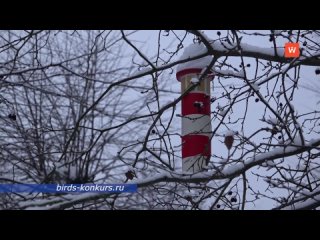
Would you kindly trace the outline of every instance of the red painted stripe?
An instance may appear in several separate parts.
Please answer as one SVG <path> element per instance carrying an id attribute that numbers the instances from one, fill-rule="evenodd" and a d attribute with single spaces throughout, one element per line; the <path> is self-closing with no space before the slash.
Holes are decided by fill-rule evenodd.
<path id="1" fill-rule="evenodd" d="M 202 70 L 203 69 L 197 68 L 187 68 L 189 69 L 185 69 L 180 71 L 176 73 L 176 78 L 179 82 L 181 78 L 182 77 L 188 74 L 200 74 Z M 209 73 L 212 77 L 212 79 L 210 80 L 212 80 L 214 76 L 213 77 L 211 70 Z"/>
<path id="2" fill-rule="evenodd" d="M 207 95 L 203 93 L 189 93 L 182 98 L 182 116 L 185 116 L 191 114 L 199 114 L 210 115 L 211 111 L 210 97 Z M 203 107 L 197 107 L 194 103 L 196 102 L 201 102 L 203 103 Z"/>
<path id="3" fill-rule="evenodd" d="M 210 156 L 211 154 L 211 146 L 210 139 L 208 136 L 198 135 L 185 135 L 187 136 L 182 136 L 182 158 L 193 156 L 200 154 L 204 156 Z"/>
<path id="4" fill-rule="evenodd" d="M 201 72 L 203 70 L 199 68 L 188 68 L 190 69 L 185 69 L 180 71 L 176 73 L 176 77 L 179 82 L 181 80 L 179 79 L 185 75 L 190 74 L 197 74 Z"/>

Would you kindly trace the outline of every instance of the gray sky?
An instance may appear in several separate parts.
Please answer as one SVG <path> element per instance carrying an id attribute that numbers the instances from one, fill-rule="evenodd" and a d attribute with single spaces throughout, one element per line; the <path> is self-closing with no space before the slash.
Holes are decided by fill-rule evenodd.
<path id="1" fill-rule="evenodd" d="M 134 40 L 133 43 L 149 58 L 153 58 L 156 54 L 158 50 L 158 37 L 159 31 L 145 31 L 139 31 L 130 36 L 130 40 Z M 300 86 L 297 91 L 293 100 L 293 104 L 296 110 L 299 114 L 319 109 L 319 95 Z M 252 97 L 249 101 L 249 108 L 247 117 L 245 122 L 244 131 L 245 135 L 249 135 L 261 127 L 266 127 L 269 125 L 259 120 L 263 114 L 264 108 L 262 103 L 256 103 Z M 251 187 L 261 192 L 265 191 L 267 184 L 263 181 L 258 179 L 251 173 L 254 172 L 264 175 L 271 175 L 273 170 L 266 171 L 266 168 L 256 167 L 248 171 L 247 175 Z M 307 67 L 303 66 L 301 70 L 301 78 L 298 85 L 319 86 L 320 79 L 314 73 L 315 67 Z M 243 42 L 256 46 L 268 48 L 272 46 L 267 37 L 251 36 L 243 37 Z M 227 150 L 221 142 L 221 138 L 214 137 L 212 143 L 212 153 L 223 157 L 227 157 Z M 255 202 L 255 206 L 249 203 L 246 209 L 269 209 L 275 206 L 273 202 L 265 198 L 263 198 Z M 178 42 L 173 40 L 172 33 L 169 37 L 161 37 L 161 45 L 160 52 L 164 49 L 171 51 L 175 50 Z M 175 78 L 175 74 L 167 76 L 170 78 L 166 89 L 180 92 L 180 84 Z M 236 119 L 242 115 L 245 108 L 245 104 L 239 104 L 232 114 L 230 115 L 231 119 Z M 225 80 L 225 84 L 229 86 L 232 85 L 243 84 L 240 79 L 230 78 Z M 223 90 L 220 85 L 215 83 L 215 87 L 210 94 L 213 96 L 219 96 Z M 208 30 L 204 33 L 210 38 L 217 39 L 217 30 Z M 233 66 L 239 69 L 240 60 L 236 57 L 232 57 L 229 61 Z M 184 48 L 192 43 L 192 39 L 189 35 L 184 42 Z M 163 101 L 172 100 L 179 95 L 171 94 L 165 97 Z M 255 60 L 251 58 L 245 58 L 245 63 L 254 66 Z M 254 67 L 247 69 L 249 78 L 253 78 L 254 74 Z M 180 132 L 180 119 L 175 118 L 174 124 Z M 239 131 L 241 127 L 240 123 L 232 125 L 232 130 Z M 276 195 L 281 195 L 284 191 L 275 190 L 267 194 Z M 183 37 L 185 31 L 176 31 L 177 36 Z M 184 50 L 182 50 L 173 60 L 178 60 Z M 175 144 L 179 145 L 181 139 L 175 138 Z M 216 107 L 217 102 L 211 105 L 212 112 Z M 267 94 L 266 89 L 261 88 L 260 90 L 263 94 Z M 168 55 L 164 53 L 161 56 L 165 59 Z M 262 140 L 257 137 L 254 140 L 258 142 Z M 293 162 L 292 158 L 285 160 L 289 162 Z M 227 31 L 221 31 L 222 37 Z M 316 136 L 308 135 L 308 139 Z M 273 117 L 271 113 L 268 113 L 267 116 Z M 266 34 L 269 31 L 259 31 Z M 218 103 L 224 105 L 223 100 Z M 180 103 L 177 112 L 180 112 Z M 213 128 L 216 126 L 212 120 Z M 242 184 L 238 184 L 240 189 Z M 250 192 L 248 198 L 250 201 Z M 223 129 L 220 134 L 224 133 Z M 279 45 L 282 45 L 280 40 Z"/>

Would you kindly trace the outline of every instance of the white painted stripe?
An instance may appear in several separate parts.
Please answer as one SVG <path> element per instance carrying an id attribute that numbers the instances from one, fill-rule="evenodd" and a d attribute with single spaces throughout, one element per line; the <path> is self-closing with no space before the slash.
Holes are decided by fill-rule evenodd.
<path id="1" fill-rule="evenodd" d="M 195 90 L 188 92 L 191 93 L 197 93 L 202 94 L 206 96 L 210 97 L 210 95 L 203 91 Z M 183 93 L 183 92 L 182 91 L 182 93 Z"/>
<path id="2" fill-rule="evenodd" d="M 188 93 L 198 93 L 206 95 L 208 94 L 204 91 L 194 90 L 193 90 Z"/>
<path id="3" fill-rule="evenodd" d="M 194 134 L 205 135 L 210 137 L 212 129 L 211 128 L 211 117 L 207 115 L 199 114 L 189 114 L 191 115 L 183 116 L 182 119 L 182 136 L 184 136 L 188 134 Z"/>
<path id="4" fill-rule="evenodd" d="M 203 169 L 206 165 L 206 161 L 207 157 L 199 155 L 195 155 L 197 156 L 193 156 L 185 158 L 182 159 L 182 171 L 187 172 L 192 172 L 194 173 L 199 171 Z"/>

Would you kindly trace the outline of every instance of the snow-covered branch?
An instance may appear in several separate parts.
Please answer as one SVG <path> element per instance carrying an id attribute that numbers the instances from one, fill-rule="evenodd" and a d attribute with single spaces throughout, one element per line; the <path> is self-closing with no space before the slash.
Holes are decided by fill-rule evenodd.
<path id="1" fill-rule="evenodd" d="M 151 177 L 130 182 L 130 183 L 138 185 L 138 189 L 150 186 L 161 182 L 190 183 L 198 183 L 222 179 L 231 179 L 245 172 L 249 169 L 263 163 L 264 162 L 295 155 L 309 150 L 320 145 L 320 138 L 315 140 L 312 140 L 304 146 L 288 146 L 278 147 L 269 152 L 258 154 L 243 161 L 241 161 L 233 165 L 227 167 L 221 170 L 211 170 L 194 174 L 184 174 L 166 171 Z M 33 203 L 29 205 L 25 204 L 22 206 L 28 209 L 64 209 L 83 202 L 105 198 L 112 194 L 104 194 L 88 193 L 76 196 L 70 195 L 64 196 L 64 199 L 58 200 L 50 200 L 46 202 L 44 200 L 41 204 Z M 309 206 L 313 206 L 320 203 L 314 202 L 319 198 L 308 200 Z M 307 206 L 305 203 L 300 206 Z"/>
<path id="2" fill-rule="evenodd" d="M 251 45 L 246 43 L 242 43 L 242 41 L 239 45 L 236 43 L 229 43 L 226 41 L 217 40 L 213 41 L 209 39 L 199 31 L 189 31 L 193 34 L 200 38 L 204 43 L 208 49 L 210 54 L 217 56 L 237 56 L 250 57 L 264 60 L 277 62 L 284 63 L 291 63 L 292 59 L 284 57 L 284 47 L 279 48 L 275 49 L 269 48 L 265 48 Z M 302 54 L 298 60 L 301 65 L 315 66 L 320 66 L 320 55 L 318 54 L 314 56 L 306 56 Z"/>
<path id="3" fill-rule="evenodd" d="M 12 31 L 2 30 L 0 42 L 1 53 L 0 74 L 1 133 L 0 146 L 0 182 L 9 183 L 69 184 L 106 183 L 132 183 L 138 185 L 138 193 L 103 193 L 26 195 L 14 193 L 2 194 L 0 198 L 0 209 L 230 209 L 273 208 L 272 200 L 278 204 L 276 209 L 308 209 L 319 207 L 320 141 L 320 118 L 318 107 L 317 81 L 320 75 L 320 68 L 303 66 L 320 66 L 320 30 L 274 30 L 254 31 L 250 30 L 188 31 L 165 30 L 145 32 L 131 31 Z M 180 171 L 187 134 L 210 135 L 212 150 L 203 171 L 193 174 Z M 286 42 L 300 43 L 300 58 L 288 58 L 284 56 L 284 46 Z M 186 148 L 197 151 L 197 139 Z M 308 88 L 299 88 L 303 82 L 308 82 Z M 187 121 L 192 127 L 184 127 Z"/>
<path id="4" fill-rule="evenodd" d="M 320 206 L 320 191 L 316 191 L 318 192 L 313 193 L 308 196 L 304 196 L 290 203 L 291 204 L 287 206 L 282 208 L 278 208 L 276 209 L 287 210 L 309 210 L 314 209 Z"/>

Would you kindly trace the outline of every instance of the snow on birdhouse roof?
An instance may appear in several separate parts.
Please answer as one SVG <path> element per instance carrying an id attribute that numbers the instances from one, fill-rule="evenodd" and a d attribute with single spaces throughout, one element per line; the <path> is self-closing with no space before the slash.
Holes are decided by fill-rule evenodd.
<path id="1" fill-rule="evenodd" d="M 209 65 L 213 58 L 212 56 L 207 56 L 202 58 L 186 62 L 178 65 L 177 68 L 177 72 L 190 68 L 197 68 L 201 69 L 205 68 Z M 179 60 L 182 60 L 197 56 L 203 54 L 207 52 L 207 49 L 204 44 L 200 43 L 194 43 L 185 48 L 183 53 Z"/>

